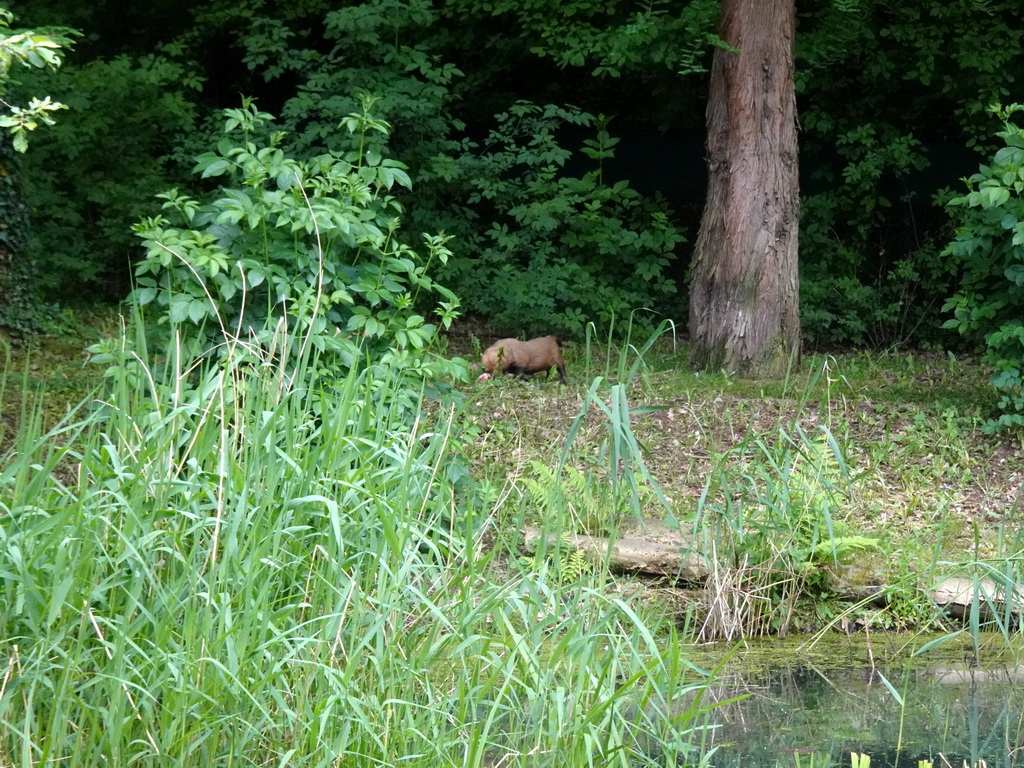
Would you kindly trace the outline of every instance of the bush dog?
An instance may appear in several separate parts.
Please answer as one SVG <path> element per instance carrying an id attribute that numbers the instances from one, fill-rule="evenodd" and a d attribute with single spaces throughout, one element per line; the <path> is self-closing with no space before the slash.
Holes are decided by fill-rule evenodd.
<path id="1" fill-rule="evenodd" d="M 498 368 L 501 372 L 521 377 L 547 370 L 549 378 L 551 367 L 557 367 L 561 382 L 568 383 L 564 362 L 561 352 L 560 343 L 556 337 L 550 335 L 523 342 L 515 339 L 503 339 L 496 342 L 483 352 L 481 361 L 486 372 L 479 378 L 484 379 L 489 378 Z"/>

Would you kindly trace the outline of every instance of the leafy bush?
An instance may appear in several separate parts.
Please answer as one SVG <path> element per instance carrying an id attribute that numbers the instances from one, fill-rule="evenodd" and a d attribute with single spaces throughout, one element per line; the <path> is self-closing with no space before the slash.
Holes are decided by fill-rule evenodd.
<path id="1" fill-rule="evenodd" d="M 994 155 L 990 164 L 981 166 L 979 171 L 967 180 L 969 193 L 949 201 L 949 206 L 960 215 L 960 224 L 946 252 L 960 262 L 964 271 L 959 291 L 945 304 L 944 311 L 952 311 L 954 316 L 944 326 L 955 329 L 974 342 L 984 346 L 984 360 L 994 366 L 996 371 L 991 380 L 1001 396 L 998 407 L 1003 412 L 987 426 L 990 431 L 1024 425 L 1024 231 L 1024 129 L 1013 123 L 1012 116 L 1024 111 L 1024 105 L 1014 104 L 1004 108 L 996 106 L 991 109 L 1003 122 L 1003 130 L 994 134 L 1005 143 Z"/>
<path id="2" fill-rule="evenodd" d="M 886 345 L 942 339 L 938 309 L 954 289 L 954 274 L 940 249 L 949 239 L 948 221 L 934 195 L 972 167 L 962 147 L 985 143 L 989 135 L 983 108 L 1003 98 L 1024 71 L 1024 37 L 1019 20 L 1019 8 L 1011 2 L 894 4 L 878 0 L 809 4 L 799 9 L 800 32 L 795 41 L 796 87 L 800 102 L 801 166 L 806 172 L 801 212 L 801 314 L 806 338 L 817 342 Z"/>
<path id="3" fill-rule="evenodd" d="M 691 0 L 668 13 L 659 3 L 642 4 L 596 3 L 586 0 L 559 3 L 559 13 L 553 13 L 543 4 L 510 0 L 449 0 L 442 11 L 457 20 L 505 16 L 527 42 L 533 54 L 553 59 L 561 67 L 594 66 L 593 74 L 614 77 L 644 67 L 648 73 L 654 64 L 672 72 L 685 74 L 705 71 L 706 53 L 709 46 L 722 43 L 715 33 L 719 6 L 712 0 Z"/>
<path id="4" fill-rule="evenodd" d="M 436 340 L 436 327 L 413 309 L 428 293 L 443 297 L 436 311 L 445 327 L 458 315 L 458 298 L 430 277 L 431 267 L 448 259 L 445 236 L 424 236 L 428 256 L 426 263 L 398 239 L 400 207 L 389 190 L 410 184 L 403 165 L 366 146 L 369 133 L 387 134 L 389 125 L 370 116 L 371 100 L 365 100 L 362 113 L 350 115 L 342 124 L 352 139 L 352 148 L 298 162 L 280 150 L 281 133 L 270 133 L 270 116 L 246 102 L 241 109 L 226 110 L 225 137 L 215 151 L 200 155 L 195 169 L 204 178 L 222 178 L 225 184 L 205 203 L 173 191 L 159 196 L 174 223 L 164 216 L 150 217 L 134 227 L 148 253 L 138 267 L 134 302 L 155 307 L 160 324 L 190 323 L 201 330 L 194 341 L 194 354 L 228 336 L 267 350 L 280 343 L 282 328 L 299 327 L 318 356 L 321 372 L 343 373 L 362 361 L 397 365 L 428 378 L 445 374 L 466 376 L 462 363 L 424 355 Z"/>
<path id="5" fill-rule="evenodd" d="M 913 216 L 912 197 L 905 187 L 905 178 L 929 164 L 920 142 L 908 135 L 867 122 L 839 137 L 835 148 L 842 162 L 842 182 L 828 190 L 805 196 L 801 209 L 801 322 L 808 340 L 821 344 L 849 343 L 885 346 L 920 337 L 936 310 L 928 301 L 948 293 L 951 270 L 927 237 L 919 240 Z M 830 176 L 829 163 L 821 163 L 815 175 Z"/>
<path id="6" fill-rule="evenodd" d="M 592 119 L 578 112 L 547 107 L 548 115 L 528 114 L 522 104 L 509 111 L 491 139 L 512 138 L 510 146 L 480 146 L 468 136 L 454 105 L 479 118 L 480 106 L 458 98 L 459 69 L 449 59 L 464 46 L 465 28 L 445 16 L 444 24 L 426 0 L 370 0 L 338 9 L 320 0 L 285 10 L 272 3 L 258 12 L 236 0 L 196 9 L 195 23 L 155 57 L 135 49 L 110 61 L 92 61 L 74 70 L 67 100 L 78 117 L 55 137 L 32 170 L 31 206 L 53 214 L 37 217 L 33 247 L 51 294 L 66 293 L 71 280 L 120 294 L 117 277 L 134 256 L 127 223 L 145 214 L 139 208 L 156 191 L 176 185 L 183 200 L 203 197 L 178 164 L 187 147 L 206 132 L 195 114 L 196 90 L 204 77 L 204 51 L 212 46 L 238 51 L 238 67 L 220 67 L 217 75 L 238 77 L 220 87 L 251 93 L 263 79 L 273 98 L 282 101 L 280 126 L 289 134 L 276 147 L 299 162 L 350 150 L 349 136 L 336 125 L 359 108 L 358 92 L 376 96 L 375 116 L 393 126 L 392 134 L 366 133 L 364 150 L 404 160 L 417 189 L 398 184 L 388 191 L 403 203 L 418 230 L 455 234 L 458 262 L 440 273 L 459 294 L 486 287 L 471 303 L 474 311 L 518 332 L 533 329 L 577 331 L 585 319 L 598 321 L 640 306 L 664 307 L 677 288 L 665 268 L 681 238 L 661 203 L 644 201 L 625 183 L 604 182 L 598 172 L 574 174 L 563 167 L 569 154 L 554 143 L 553 132 L 562 124 L 584 125 Z M 597 144 L 584 150 L 609 158 L 613 141 L 601 125 Z M 466 94 L 485 86 L 492 72 L 465 88 Z M 502 189 L 494 189 L 486 175 L 498 172 Z M 84 14 L 97 23 L 106 17 L 99 10 Z M 528 286 L 521 275 L 534 270 Z"/>
<path id="7" fill-rule="evenodd" d="M 354 107 L 350 94 L 367 91 L 377 97 L 375 111 L 395 126 L 400 156 L 409 163 L 416 189 L 399 192 L 417 229 L 442 229 L 455 236 L 455 258 L 439 267 L 439 276 L 463 299 L 468 309 L 512 333 L 556 331 L 576 335 L 587 321 L 605 322 L 641 306 L 659 306 L 676 292 L 675 281 L 665 275 L 676 245 L 684 240 L 661 202 L 644 200 L 626 182 L 604 183 L 599 161 L 612 157 L 617 140 L 608 135 L 604 121 L 599 119 L 597 138 L 584 141 L 583 154 L 598 162 L 598 168 L 577 178 L 565 169 L 573 153 L 559 145 L 556 134 L 559 128 L 591 126 L 595 118 L 578 110 L 520 102 L 496 117 L 497 124 L 480 143 L 465 135 L 463 122 L 452 115 L 453 86 L 462 73 L 434 53 L 427 35 L 437 17 L 423 0 L 375 0 L 326 14 L 324 33 L 335 45 L 327 56 L 310 56 L 296 65 L 306 78 L 283 109 L 285 123 L 293 133 L 286 145 L 299 156 L 338 149 L 344 138 L 333 126 Z"/>
<path id="8" fill-rule="evenodd" d="M 10 142 L 4 138 L 0 143 L 0 221 L 3 225 L 0 229 L 0 327 L 26 332 L 39 329 L 39 304 L 34 272 L 31 262 L 23 256 L 29 230 L 27 211 L 21 195 L 20 177 L 17 172 L 20 166 L 19 158 Z"/>
<path id="9" fill-rule="evenodd" d="M 323 17 L 323 37 L 333 47 L 328 55 L 315 55 L 307 51 L 295 64 L 304 77 L 295 96 L 287 100 L 281 112 L 282 123 L 290 133 L 286 145 L 299 157 L 343 148 L 346 137 L 335 129 L 339 122 L 360 107 L 358 93 L 371 93 L 376 99 L 373 112 L 392 126 L 393 150 L 415 171 L 435 153 L 458 145 L 448 135 L 465 127 L 451 116 L 449 106 L 452 100 L 451 85 L 462 73 L 452 64 L 439 59 L 424 40 L 437 18 L 426 0 L 373 0 L 334 10 Z M 377 136 L 383 153 L 392 137 Z M 247 59 L 252 64 L 258 55 L 250 49 Z M 258 43 L 252 35 L 245 40 L 248 47 Z"/>
<path id="10" fill-rule="evenodd" d="M 62 30 L 58 32 L 27 30 L 9 30 L 15 16 L 5 8 L 0 7 L 0 96 L 6 97 L 9 84 L 11 80 L 10 71 L 12 64 L 17 63 L 26 67 L 44 70 L 55 70 L 60 66 L 63 55 L 60 51 L 61 47 L 70 43 L 69 30 Z M 39 122 L 51 126 L 55 121 L 51 114 L 68 106 L 54 101 L 48 96 L 41 99 L 33 96 L 26 107 L 12 105 L 5 100 L 1 102 L 5 109 L 0 116 L 0 127 L 8 129 L 15 151 L 26 152 L 28 140 L 27 133 L 38 128 Z"/>
<path id="11" fill-rule="evenodd" d="M 37 290 L 39 273 L 25 253 L 28 230 L 28 210 L 22 198 L 20 164 L 13 154 L 27 150 L 27 134 L 41 124 L 53 125 L 52 113 L 67 107 L 47 96 L 42 99 L 32 95 L 26 107 L 11 104 L 18 99 L 10 94 L 12 80 L 10 69 L 16 63 L 28 68 L 48 72 L 59 68 L 62 59 L 61 46 L 69 43 L 70 30 L 50 31 L 10 30 L 14 17 L 6 8 L 0 7 L 0 128 L 5 129 L 0 140 L 0 326 L 21 331 L 38 330 L 44 317 Z"/>
<path id="12" fill-rule="evenodd" d="M 188 164 L 195 152 L 179 159 L 176 148 L 197 132 L 197 116 L 193 100 L 200 83 L 188 68 L 160 56 L 131 57 L 126 55 L 64 67 L 58 94 L 72 109 L 57 127 L 36 138 L 24 164 L 25 198 L 33 213 L 27 257 L 37 265 L 39 288 L 50 298 L 93 294 L 122 298 L 127 289 L 133 252 L 137 247 L 130 226 L 148 211 L 153 194 L 188 179 Z"/>
<path id="13" fill-rule="evenodd" d="M 461 248 L 440 274 L 466 299 L 467 309 L 485 317 L 497 327 L 531 333 L 555 331 L 578 336 L 588 321 L 606 325 L 637 308 L 655 306 L 677 292 L 676 282 L 668 274 L 676 246 L 685 240 L 671 220 L 668 208 L 658 200 L 644 200 L 625 180 L 606 184 L 600 162 L 613 156 L 616 140 L 607 133 L 605 119 L 597 118 L 597 138 L 583 140 L 582 154 L 597 162 L 597 167 L 577 177 L 565 172 L 572 153 L 559 144 L 556 131 L 565 125 L 588 126 L 595 122 L 593 116 L 573 109 L 519 102 L 496 118 L 497 124 L 477 151 L 438 159 L 425 181 L 447 185 L 450 208 L 447 221 L 460 235 Z"/>

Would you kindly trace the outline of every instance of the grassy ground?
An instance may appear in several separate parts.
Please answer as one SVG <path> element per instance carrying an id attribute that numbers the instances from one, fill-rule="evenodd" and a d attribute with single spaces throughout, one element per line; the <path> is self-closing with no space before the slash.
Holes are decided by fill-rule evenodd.
<path id="1" fill-rule="evenodd" d="M 86 312 L 66 316 L 59 333 L 10 339 L 0 334 L 0 372 L 5 371 L 7 375 L 0 377 L 0 452 L 8 446 L 25 415 L 39 410 L 45 422 L 51 426 L 70 409 L 97 391 L 102 384 L 104 368 L 90 363 L 87 348 L 98 339 L 116 332 L 119 317 L 114 309 L 98 308 Z"/>
<path id="2" fill-rule="evenodd" d="M 643 450 L 643 462 L 670 502 L 667 510 L 652 493 L 645 496 L 643 523 L 624 515 L 624 524 L 656 539 L 674 535 L 659 524 L 667 519 L 685 533 L 729 516 L 733 535 L 740 502 L 745 501 L 745 530 L 754 527 L 792 551 L 811 543 L 791 534 L 803 526 L 805 539 L 828 534 L 871 539 L 876 545 L 848 552 L 858 578 L 897 586 L 893 612 L 876 616 L 876 622 L 892 628 L 931 622 L 936 616 L 918 590 L 942 577 L 982 568 L 1018 553 L 1024 460 L 1018 435 L 986 435 L 981 428 L 994 403 L 982 367 L 973 359 L 936 352 L 855 352 L 809 355 L 785 382 L 746 381 L 690 371 L 685 350 L 664 340 L 644 355 L 638 374 L 623 382 L 632 411 L 628 424 Z M 585 406 L 587 387 L 597 374 L 616 382 L 618 352 L 606 355 L 571 345 L 565 350 L 572 383 L 567 388 L 541 375 L 527 382 L 505 378 L 471 384 L 469 415 L 481 429 L 474 448 L 478 471 L 530 493 L 540 466 L 555 465 L 571 425 L 584 406 L 590 412 L 570 452 L 570 465 L 581 472 L 601 468 L 599 456 L 609 433 L 597 406 Z M 804 618 L 796 624 L 811 630 L 844 610 L 839 606 Z M 734 535 L 731 550 L 717 537 L 734 562 L 758 546 Z M 577 514 L 578 528 L 594 527 L 593 515 Z"/>
<path id="3" fill-rule="evenodd" d="M 849 555 L 861 578 L 907 587 L 905 600 L 881 621 L 890 626 L 910 626 L 935 618 L 915 589 L 974 565 L 1016 554 L 1024 463 L 1019 436 L 984 434 L 981 427 L 993 404 L 985 370 L 974 360 L 941 352 L 854 352 L 808 355 L 785 381 L 748 381 L 690 371 L 684 347 L 664 338 L 644 354 L 632 376 L 624 369 L 639 361 L 634 353 L 577 344 L 566 345 L 570 386 L 539 375 L 525 382 L 503 377 L 464 386 L 467 430 L 462 444 L 477 476 L 492 488 L 499 531 L 512 537 L 521 525 L 543 523 L 552 500 L 540 492 L 564 453 L 568 462 L 559 482 L 579 481 L 575 498 L 568 498 L 573 526 L 580 532 L 633 531 L 658 541 L 690 540 L 696 528 L 710 529 L 722 546 L 723 499 L 746 498 L 749 506 L 770 507 L 762 491 L 787 509 L 769 525 L 811 528 L 812 539 L 822 527 L 872 539 L 879 545 Z M 38 404 L 48 425 L 102 384 L 102 367 L 88 364 L 85 348 L 99 336 L 116 332 L 117 313 L 94 313 L 68 325 L 66 333 L 7 348 L 7 383 L 0 411 L 0 448 L 8 444 L 24 412 Z M 610 404 L 609 387 L 618 383 L 630 410 L 627 423 L 641 450 L 644 467 L 635 497 L 641 516 L 621 492 L 611 499 L 604 484 L 614 474 L 608 471 L 609 418 L 587 394 L 596 376 L 603 379 L 595 394 Z M 694 610 L 688 593 L 669 584 L 644 582 L 680 613 Z M 465 338 L 452 338 L 452 353 L 476 359 L 478 345 Z M 798 624 L 810 630 L 844 611 L 838 605 L 823 615 L 804 616 Z M 729 536 L 734 560 L 756 546 Z M 647 471 L 663 492 L 667 507 L 644 480 Z M 811 491 L 799 461 L 816 467 Z M 782 548 L 808 544 L 787 538 Z M 780 475 L 786 481 L 781 491 L 772 485 Z"/>

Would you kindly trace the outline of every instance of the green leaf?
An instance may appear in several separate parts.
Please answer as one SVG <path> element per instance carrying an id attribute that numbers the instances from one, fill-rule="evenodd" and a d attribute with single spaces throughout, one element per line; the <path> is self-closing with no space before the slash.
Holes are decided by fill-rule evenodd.
<path id="1" fill-rule="evenodd" d="M 1001 187 L 986 187 L 978 191 L 980 194 L 980 202 L 982 207 L 987 208 L 997 207 L 1009 201 L 1010 193 L 1008 189 Z"/>
<path id="2" fill-rule="evenodd" d="M 229 171 L 234 166 L 228 160 L 222 159 L 218 159 L 211 162 L 204 167 L 202 171 L 201 178 L 206 178 L 223 175 Z"/>
<path id="3" fill-rule="evenodd" d="M 169 307 L 169 318 L 172 323 L 182 323 L 188 318 L 190 305 L 192 300 L 190 296 L 183 294 L 173 294 L 170 300 Z"/>
<path id="4" fill-rule="evenodd" d="M 135 300 L 142 305 L 150 304 L 155 298 L 157 294 L 157 289 L 154 287 L 147 287 L 143 288 L 140 288 L 135 291 L 133 295 Z"/>
<path id="5" fill-rule="evenodd" d="M 1005 277 L 1013 283 L 1018 286 L 1024 285 L 1024 265 L 1020 264 L 1015 264 L 1008 267 L 1004 270 Z"/>
<path id="6" fill-rule="evenodd" d="M 210 314 L 209 305 L 205 300 L 195 299 L 189 304 L 188 311 L 188 316 L 193 322 L 198 324 Z"/>

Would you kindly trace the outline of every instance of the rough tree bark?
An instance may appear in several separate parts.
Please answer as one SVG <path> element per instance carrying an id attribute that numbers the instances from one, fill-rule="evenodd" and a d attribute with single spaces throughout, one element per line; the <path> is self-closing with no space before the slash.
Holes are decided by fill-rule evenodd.
<path id="1" fill-rule="evenodd" d="M 721 0 L 720 37 L 740 54 L 716 48 L 711 69 L 707 121 L 708 195 L 697 240 L 690 287 L 691 363 L 698 369 L 721 370 L 748 377 L 779 377 L 801 353 L 797 256 L 799 199 L 796 109 L 793 75 L 793 41 L 795 22 L 795 0 Z"/>

